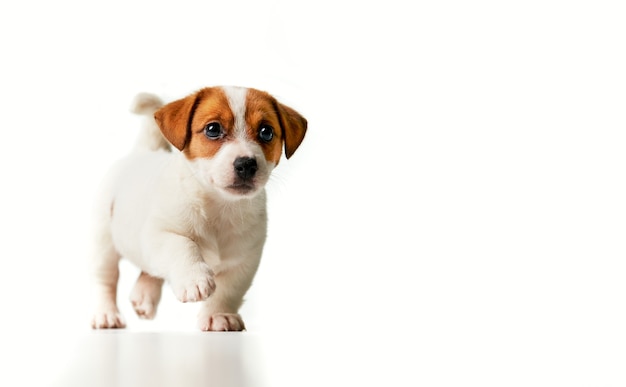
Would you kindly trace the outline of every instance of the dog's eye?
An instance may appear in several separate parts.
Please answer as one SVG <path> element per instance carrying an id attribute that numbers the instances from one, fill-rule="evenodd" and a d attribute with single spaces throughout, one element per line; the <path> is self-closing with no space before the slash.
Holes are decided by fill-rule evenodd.
<path id="1" fill-rule="evenodd" d="M 212 122 L 208 124 L 207 124 L 204 130 L 206 136 L 211 139 L 217 139 L 221 137 L 223 133 L 223 132 L 222 128 L 220 124 L 216 122 Z"/>
<path id="2" fill-rule="evenodd" d="M 268 125 L 262 125 L 259 130 L 259 135 L 258 133 L 259 139 L 260 139 L 265 142 L 269 142 L 273 139 L 274 133 L 274 131 L 272 127 Z"/>

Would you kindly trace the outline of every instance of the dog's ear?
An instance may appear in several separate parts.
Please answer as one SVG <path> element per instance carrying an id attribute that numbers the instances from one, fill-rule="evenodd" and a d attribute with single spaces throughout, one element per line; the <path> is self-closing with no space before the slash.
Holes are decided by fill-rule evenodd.
<path id="1" fill-rule="evenodd" d="M 161 131 L 166 139 L 179 150 L 183 150 L 189 141 L 191 133 L 191 124 L 195 110 L 200 99 L 200 93 L 196 93 L 182 99 L 169 103 L 155 112 L 154 117 Z"/>
<path id="2" fill-rule="evenodd" d="M 284 139 L 285 155 L 288 160 L 291 157 L 304 139 L 307 128 L 307 120 L 301 115 L 293 109 L 277 102 L 277 108 L 279 115 L 280 123 L 284 133 Z"/>

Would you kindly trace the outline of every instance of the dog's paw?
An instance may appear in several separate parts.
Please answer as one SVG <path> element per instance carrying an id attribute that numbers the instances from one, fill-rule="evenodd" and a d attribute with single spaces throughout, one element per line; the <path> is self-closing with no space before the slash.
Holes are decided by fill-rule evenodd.
<path id="1" fill-rule="evenodd" d="M 139 277 L 130 295 L 130 300 L 135 311 L 139 318 L 146 319 L 152 319 L 156 316 L 157 307 L 161 298 L 161 292 L 163 280 L 149 275 L 146 273 L 142 272 Z"/>
<path id="2" fill-rule="evenodd" d="M 118 309 L 116 308 L 107 308 L 96 311 L 92 318 L 91 325 L 93 329 L 106 329 L 125 328 L 125 323 Z"/>
<path id="3" fill-rule="evenodd" d="M 245 330 L 245 326 L 239 314 L 225 313 L 216 313 L 209 316 L 201 316 L 198 320 L 198 326 L 203 331 L 241 331 Z"/>
<path id="4" fill-rule="evenodd" d="M 139 318 L 146 319 L 151 319 L 155 318 L 158 301 L 153 298 L 148 294 L 133 291 L 130 296 L 130 300 L 135 311 Z"/>
<path id="5" fill-rule="evenodd" d="M 175 295 L 180 302 L 193 302 L 205 300 L 207 298 L 212 294 L 216 287 L 214 279 L 214 275 L 212 271 L 206 263 L 201 262 L 193 265 L 185 271 L 171 279 L 171 285 Z"/>

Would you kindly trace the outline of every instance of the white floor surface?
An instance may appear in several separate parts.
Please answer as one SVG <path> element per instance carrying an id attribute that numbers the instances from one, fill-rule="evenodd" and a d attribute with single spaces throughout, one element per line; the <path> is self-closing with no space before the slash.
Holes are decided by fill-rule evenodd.
<path id="1" fill-rule="evenodd" d="M 60 387 L 107 386 L 151 387 L 168 386 L 235 386 L 240 387 L 269 385 L 266 373 L 264 369 L 262 349 L 257 335 L 243 333 L 213 333 L 137 332 L 119 330 L 92 332 L 82 335 L 77 342 L 71 361 L 56 378 L 55 385 Z"/>

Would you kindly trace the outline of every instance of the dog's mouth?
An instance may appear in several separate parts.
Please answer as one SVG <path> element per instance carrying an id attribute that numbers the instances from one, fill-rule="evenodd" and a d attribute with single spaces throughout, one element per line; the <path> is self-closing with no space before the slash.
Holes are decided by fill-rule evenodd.
<path id="1" fill-rule="evenodd" d="M 239 182 L 230 185 L 226 187 L 229 192 L 237 194 L 244 195 L 249 193 L 255 190 L 255 188 L 254 184 L 243 182 Z"/>

